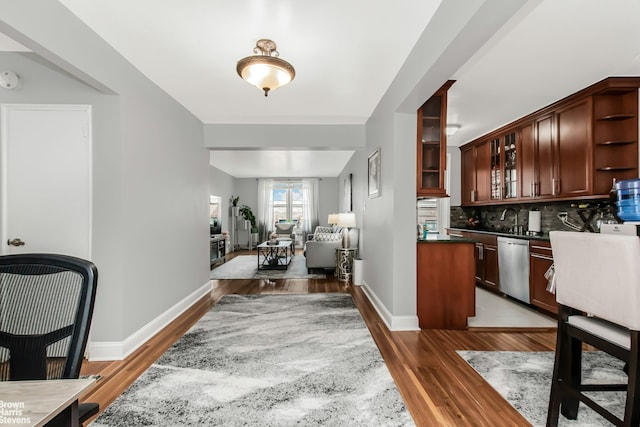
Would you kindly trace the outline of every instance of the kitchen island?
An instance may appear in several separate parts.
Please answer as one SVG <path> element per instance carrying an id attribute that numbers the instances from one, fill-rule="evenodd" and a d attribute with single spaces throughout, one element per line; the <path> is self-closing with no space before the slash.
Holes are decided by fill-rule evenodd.
<path id="1" fill-rule="evenodd" d="M 468 317 L 475 316 L 475 260 L 474 256 L 475 240 L 467 238 L 444 235 L 429 236 L 425 239 L 417 239 L 417 312 L 420 329 L 466 329 Z"/>

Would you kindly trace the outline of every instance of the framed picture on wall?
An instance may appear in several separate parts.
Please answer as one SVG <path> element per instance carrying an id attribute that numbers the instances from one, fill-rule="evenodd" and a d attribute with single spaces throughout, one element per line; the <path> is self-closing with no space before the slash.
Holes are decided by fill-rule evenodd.
<path id="1" fill-rule="evenodd" d="M 345 178 L 344 185 L 344 212 L 351 212 L 352 210 L 352 174 L 350 174 Z"/>
<path id="2" fill-rule="evenodd" d="M 380 196 L 380 188 L 381 184 L 380 177 L 380 147 L 378 147 L 373 153 L 369 155 L 368 160 L 368 198 L 374 198 Z"/>

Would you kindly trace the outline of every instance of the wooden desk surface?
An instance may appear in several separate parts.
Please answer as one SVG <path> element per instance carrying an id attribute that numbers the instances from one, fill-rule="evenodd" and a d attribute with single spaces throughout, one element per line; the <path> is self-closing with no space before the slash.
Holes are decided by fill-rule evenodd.
<path id="1" fill-rule="evenodd" d="M 96 380 L 95 378 L 84 378 L 82 379 L 40 380 L 30 381 L 0 381 L 0 424 L 15 426 L 30 426 L 35 427 L 44 425 L 56 415 L 72 404 L 83 392 L 92 387 Z"/>

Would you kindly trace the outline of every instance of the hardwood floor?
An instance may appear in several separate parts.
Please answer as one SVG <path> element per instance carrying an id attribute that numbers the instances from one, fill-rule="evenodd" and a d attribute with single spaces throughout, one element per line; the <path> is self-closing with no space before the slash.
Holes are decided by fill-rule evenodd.
<path id="1" fill-rule="evenodd" d="M 402 332 L 391 332 L 382 321 L 360 287 L 341 282 L 332 277 L 326 279 L 266 280 L 214 280 L 211 296 L 204 298 L 125 360 L 110 362 L 86 362 L 83 366 L 82 374 L 98 374 L 102 376 L 94 390 L 84 396 L 82 400 L 97 402 L 104 409 L 223 296 L 227 294 L 251 294 L 345 292 L 351 293 L 415 421 L 417 426 L 525 426 L 530 424 L 457 355 L 456 350 L 552 351 L 555 346 L 555 333 L 547 331 L 461 331 L 429 330 Z M 244 251 L 231 254 L 236 256 L 249 253 Z"/>

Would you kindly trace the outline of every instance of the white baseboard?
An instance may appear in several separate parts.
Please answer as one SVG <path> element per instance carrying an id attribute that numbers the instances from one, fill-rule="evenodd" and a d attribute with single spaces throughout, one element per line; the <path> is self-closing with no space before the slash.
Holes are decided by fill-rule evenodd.
<path id="1" fill-rule="evenodd" d="M 362 289 L 374 308 L 390 331 L 411 331 L 420 330 L 419 323 L 417 315 L 413 315 L 395 316 L 391 314 L 373 291 L 369 287 L 363 280 Z"/>
<path id="2" fill-rule="evenodd" d="M 208 282 L 176 304 L 156 318 L 122 341 L 88 342 L 89 361 L 103 361 L 122 360 L 132 353 L 187 310 L 204 296 L 210 293 L 212 289 L 211 281 Z"/>

